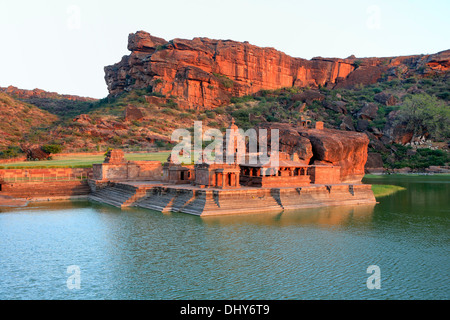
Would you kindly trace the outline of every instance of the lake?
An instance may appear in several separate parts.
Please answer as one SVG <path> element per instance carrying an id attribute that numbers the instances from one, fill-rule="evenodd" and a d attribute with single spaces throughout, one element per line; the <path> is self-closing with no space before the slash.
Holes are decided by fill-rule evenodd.
<path id="1" fill-rule="evenodd" d="M 213 299 L 450 299 L 449 275 L 450 175 L 393 175 L 366 177 L 363 182 L 375 184 L 393 184 L 403 186 L 407 189 L 378 199 L 379 204 L 366 206 L 318 208 L 278 214 L 258 214 L 215 217 L 201 217 L 178 213 L 167 214 L 136 208 L 120 209 L 88 201 L 68 201 L 32 203 L 27 208 L 0 208 L 0 299 Z M 378 271 L 368 272 L 368 266 L 376 266 Z M 379 289 L 373 287 L 373 283 L 379 283 Z"/>

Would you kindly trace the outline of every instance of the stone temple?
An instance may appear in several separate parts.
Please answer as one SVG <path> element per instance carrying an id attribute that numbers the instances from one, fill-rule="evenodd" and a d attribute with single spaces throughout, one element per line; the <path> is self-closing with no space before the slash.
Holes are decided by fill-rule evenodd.
<path id="1" fill-rule="evenodd" d="M 243 213 L 275 212 L 321 206 L 372 204 L 377 203 L 369 184 L 341 182 L 341 166 L 330 164 L 306 164 L 294 154 L 276 151 L 270 152 L 270 161 L 250 161 L 250 155 L 246 150 L 245 144 L 239 144 L 233 140 L 224 140 L 223 154 L 216 154 L 214 161 L 206 161 L 206 156 L 202 153 L 194 164 L 190 163 L 186 164 L 180 163 L 177 155 L 172 154 L 163 165 L 160 161 L 126 161 L 122 150 L 110 150 L 102 164 L 95 164 L 93 178 L 89 182 L 92 192 L 89 199 L 120 207 L 135 206 L 163 212 L 180 212 L 204 216 Z M 239 137 L 238 128 L 233 121 L 227 131 L 235 137 Z M 323 123 L 318 122 L 313 130 L 324 130 Z"/>

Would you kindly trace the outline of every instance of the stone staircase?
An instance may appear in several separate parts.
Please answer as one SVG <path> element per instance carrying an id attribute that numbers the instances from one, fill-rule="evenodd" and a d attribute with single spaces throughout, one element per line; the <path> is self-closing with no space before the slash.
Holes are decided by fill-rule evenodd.
<path id="1" fill-rule="evenodd" d="M 217 214 L 240 213 L 261 212 L 266 210 L 269 211 L 282 211 L 283 209 L 278 200 L 275 194 L 252 192 L 248 195 L 245 190 L 241 192 L 243 193 L 230 195 L 223 193 L 217 196 L 212 195 L 212 199 L 206 196 L 206 201 L 202 215 Z M 190 210 L 189 206 L 184 208 L 183 212 L 189 213 L 184 210 Z"/>
<path id="2" fill-rule="evenodd" d="M 175 189 L 161 188 L 155 188 L 150 190 L 146 191 L 146 195 L 139 200 L 134 203 L 134 206 L 145 208 L 162 212 L 171 212 L 174 205 L 179 194 Z"/>
<path id="3" fill-rule="evenodd" d="M 118 184 L 116 185 L 108 186 L 95 191 L 89 195 L 89 199 L 95 201 L 106 204 L 121 208 L 131 206 L 142 197 L 146 196 L 146 189 L 140 188 L 135 188 Z"/>

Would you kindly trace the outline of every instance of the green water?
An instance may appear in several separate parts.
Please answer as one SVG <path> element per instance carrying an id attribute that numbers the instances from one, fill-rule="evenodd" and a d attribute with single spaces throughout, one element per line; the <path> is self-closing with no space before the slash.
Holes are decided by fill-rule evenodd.
<path id="1" fill-rule="evenodd" d="M 216 217 L 200 217 L 183 214 L 167 214 L 141 209 L 132 208 L 124 210 L 87 201 L 35 203 L 26 208 L 0 209 L 0 299 L 448 299 L 450 290 L 449 278 L 450 262 L 449 248 L 450 176 L 396 176 L 365 178 L 366 183 L 393 184 L 403 186 L 408 189 L 379 199 L 379 203 L 373 206 L 340 207 L 313 209 L 277 214 L 259 214 Z M 368 289 L 366 282 L 370 275 L 366 269 L 371 265 L 378 265 L 380 272 L 381 289 Z M 66 270 L 72 264 L 79 267 L 79 288 L 69 289 L 68 279 L 74 275 Z"/>

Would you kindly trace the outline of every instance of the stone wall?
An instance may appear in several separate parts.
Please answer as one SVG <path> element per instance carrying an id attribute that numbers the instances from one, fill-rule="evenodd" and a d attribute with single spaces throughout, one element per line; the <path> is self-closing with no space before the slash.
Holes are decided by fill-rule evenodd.
<path id="1" fill-rule="evenodd" d="M 324 166 L 317 165 L 312 167 L 308 169 L 308 173 L 311 177 L 311 183 L 314 184 L 328 184 L 326 185 L 341 183 L 341 168 L 338 166 L 328 166 L 324 165 Z"/>
<path id="2" fill-rule="evenodd" d="M 376 200 L 371 189 L 371 185 L 357 184 L 358 185 L 342 184 L 340 185 L 331 185 L 309 186 L 294 188 L 243 188 L 235 190 L 221 190 L 157 186 L 147 191 L 147 196 L 138 201 L 134 206 L 165 212 L 179 212 L 202 216 L 213 215 L 241 214 L 272 212 L 281 212 L 285 210 L 294 210 L 312 207 L 369 204 L 375 204 Z"/>
<path id="3" fill-rule="evenodd" d="M 295 187 L 309 185 L 311 180 L 309 175 L 289 176 L 250 176 L 240 175 L 240 182 L 241 186 L 262 187 L 271 187 L 275 188 L 280 187 Z"/>
<path id="4" fill-rule="evenodd" d="M 0 169 L 0 180 L 5 180 L 10 181 L 15 179 L 20 180 L 33 180 L 68 179 L 72 179 L 81 177 L 86 178 L 92 178 L 93 168 L 43 168 L 35 169 Z"/>
<path id="5" fill-rule="evenodd" d="M 25 157 L 18 157 L 18 158 L 2 159 L 0 159 L 0 164 L 6 163 L 10 163 L 26 161 L 28 159 Z"/>
<path id="6" fill-rule="evenodd" d="M 162 166 L 160 161 L 129 161 L 121 164 L 111 163 L 93 164 L 93 179 L 98 180 L 114 180 L 118 181 L 125 180 L 162 180 Z"/>
<path id="7" fill-rule="evenodd" d="M 41 199 L 62 198 L 78 196 L 86 196 L 90 193 L 90 189 L 86 181 L 46 181 L 44 182 L 35 182 L 3 183 L 1 185 L 1 189 L 0 194 L 21 198 L 34 199 Z"/>

